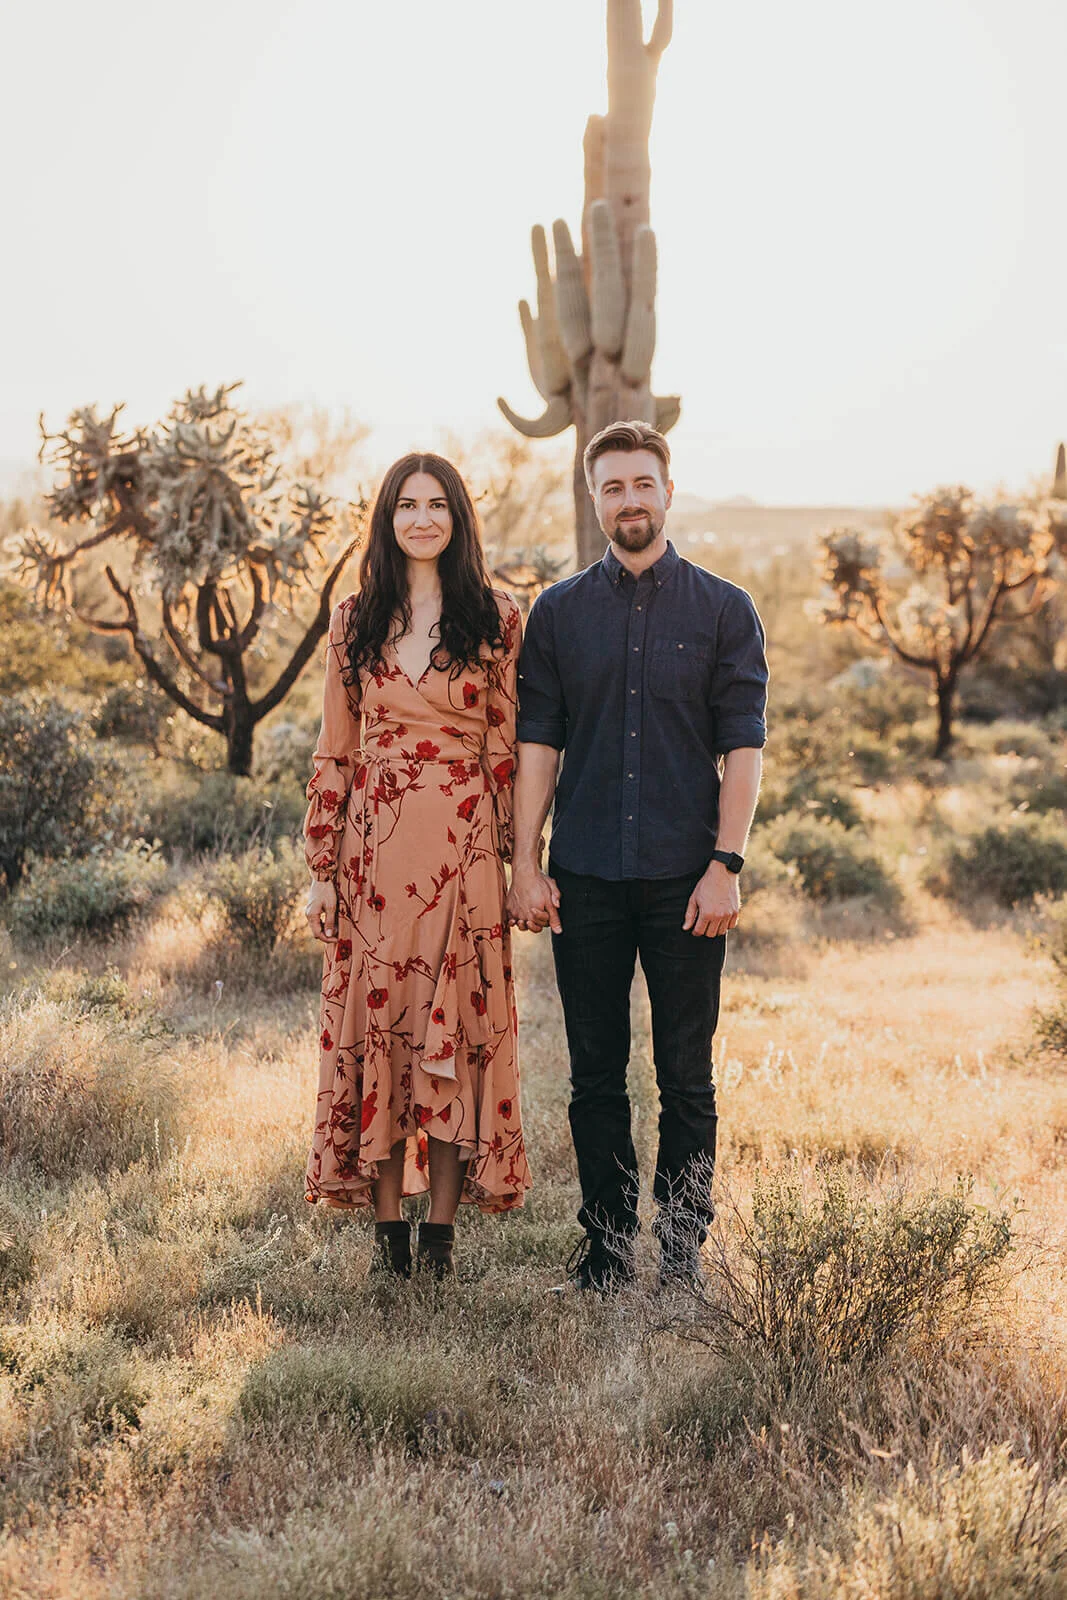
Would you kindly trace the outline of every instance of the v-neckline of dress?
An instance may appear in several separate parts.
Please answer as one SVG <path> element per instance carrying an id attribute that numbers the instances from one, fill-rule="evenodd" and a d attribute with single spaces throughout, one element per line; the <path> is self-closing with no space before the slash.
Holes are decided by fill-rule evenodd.
<path id="1" fill-rule="evenodd" d="M 418 691 L 433 667 L 432 656 L 423 672 L 417 680 L 412 680 L 400 660 L 399 655 L 394 646 L 393 650 L 395 662 L 405 679 L 412 688 Z"/>

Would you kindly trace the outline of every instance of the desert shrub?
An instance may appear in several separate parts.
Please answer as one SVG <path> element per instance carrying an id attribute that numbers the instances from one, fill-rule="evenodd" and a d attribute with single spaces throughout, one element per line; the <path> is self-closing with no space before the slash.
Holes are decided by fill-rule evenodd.
<path id="1" fill-rule="evenodd" d="M 856 829 L 846 829 L 841 822 L 831 818 L 799 815 L 793 811 L 775 819 L 764 831 L 767 844 L 776 856 L 790 867 L 804 893 L 816 901 L 831 901 L 865 896 L 890 910 L 899 902 L 899 889 L 878 853 Z"/>
<path id="2" fill-rule="evenodd" d="M 773 777 L 760 788 L 758 815 L 761 823 L 769 822 L 785 814 L 795 812 L 810 816 L 835 819 L 847 830 L 857 826 L 863 821 L 863 814 L 848 790 L 822 777 L 798 772 Z"/>
<path id="3" fill-rule="evenodd" d="M 312 753 L 316 742 L 317 730 L 291 721 L 285 721 L 268 727 L 259 734 L 256 750 L 255 769 L 257 778 L 263 783 L 295 785 L 301 797 L 312 771 Z"/>
<path id="4" fill-rule="evenodd" d="M 124 640 L 98 634 L 69 615 L 41 614 L 27 592 L 11 582 L 0 581 L 0 633 L 5 645 L 0 661 L 0 695 L 6 697 L 31 692 L 54 693 L 59 689 L 95 694 L 130 676 Z"/>
<path id="5" fill-rule="evenodd" d="M 1061 818 L 1023 814 L 1001 824 L 993 824 L 963 840 L 953 842 L 943 847 L 929 866 L 924 881 L 933 892 L 964 905 L 990 898 L 1003 907 L 1012 907 L 1041 894 L 1058 894 L 1067 891 L 1067 839 Z"/>
<path id="6" fill-rule="evenodd" d="M 9 903 L 5 913 L 13 935 L 22 939 L 39 939 L 115 930 L 136 913 L 147 908 L 164 887 L 168 868 L 156 846 L 140 840 L 114 851 L 96 850 L 84 857 L 35 864 L 29 876 Z"/>
<path id="7" fill-rule="evenodd" d="M 1012 805 L 1023 811 L 1038 814 L 1054 811 L 1067 812 L 1067 769 L 1062 762 L 1045 761 L 1028 765 L 1013 778 L 1008 789 L 1008 797 Z"/>
<path id="8" fill-rule="evenodd" d="M 443 1448 L 470 1450 L 477 1442 L 485 1387 L 464 1378 L 447 1355 L 410 1348 L 403 1353 L 383 1348 L 370 1355 L 364 1344 L 358 1347 L 335 1343 L 326 1348 L 282 1348 L 249 1373 L 239 1402 L 243 1420 L 289 1431 L 329 1423 L 350 1429 L 366 1446 L 392 1438 L 417 1455 Z"/>
<path id="9" fill-rule="evenodd" d="M 1067 900 L 1055 908 L 1050 919 L 1051 925 L 1042 942 L 1046 954 L 1050 956 L 1058 975 L 1061 997 L 1052 1008 L 1038 1012 L 1035 1019 L 1035 1032 L 1038 1043 L 1047 1050 L 1067 1056 Z"/>
<path id="10" fill-rule="evenodd" d="M 306 807 L 303 787 L 295 782 L 269 785 L 221 771 L 202 774 L 193 789 L 177 793 L 161 790 L 148 800 L 145 832 L 158 839 L 168 853 L 236 852 L 298 834 Z"/>
<path id="11" fill-rule="evenodd" d="M 107 819 L 103 793 L 104 781 L 113 769 L 96 757 L 86 742 L 86 721 L 81 715 L 36 696 L 0 698 L 0 870 L 10 891 L 18 885 L 30 853 L 45 858 L 77 848 L 88 848 L 103 835 Z"/>
<path id="12" fill-rule="evenodd" d="M 84 1170 L 102 1174 L 114 1167 L 122 1168 L 169 1145 L 177 1137 L 181 1106 L 181 1081 L 176 1065 L 166 1052 L 173 1046 L 159 1030 L 105 1011 L 86 1012 L 71 1002 L 57 1002 L 33 992 L 12 998 L 0 1010 L 0 1165 L 53 1178 L 68 1178 Z"/>
<path id="13" fill-rule="evenodd" d="M 150 745 L 155 751 L 168 718 L 168 703 L 163 695 L 141 680 L 132 683 L 122 683 L 110 688 L 93 715 L 93 730 L 98 738 L 109 738 Z"/>
<path id="14" fill-rule="evenodd" d="M 269 954 L 294 925 L 299 901 L 306 895 L 308 876 L 303 854 L 291 841 L 283 840 L 272 849 L 257 845 L 236 857 L 223 857 L 213 865 L 207 877 L 208 891 L 221 906 L 227 932 L 244 944 L 258 951 Z"/>
<path id="15" fill-rule="evenodd" d="M 796 1172 L 781 1172 L 756 1180 L 750 1215 L 728 1204 L 726 1223 L 716 1223 L 705 1253 L 710 1282 L 703 1333 L 711 1346 L 733 1354 L 739 1344 L 768 1354 L 786 1370 L 807 1365 L 823 1370 L 854 1363 L 868 1364 L 910 1334 L 963 1326 L 999 1283 L 1005 1258 L 1013 1244 L 1011 1211 L 992 1211 L 972 1201 L 971 1184 L 960 1179 L 950 1191 L 932 1189 L 911 1195 L 902 1187 L 878 1197 L 842 1165 L 825 1168 L 807 1186 Z"/>
<path id="16" fill-rule="evenodd" d="M 878 1501 L 864 1500 L 853 1510 L 838 1549 L 828 1549 L 812 1541 L 800 1552 L 792 1540 L 774 1547 L 768 1540 L 750 1572 L 746 1594 L 757 1600 L 866 1600 L 873 1595 L 902 1600 L 973 1600 L 973 1596 L 1001 1600 L 1060 1600 L 1067 1570 L 1067 1486 L 1046 1479 L 1039 1464 L 1017 1460 L 1003 1444 L 974 1457 L 964 1449 L 958 1463 L 939 1467 L 923 1478 L 910 1465 L 892 1494 Z"/>
<path id="17" fill-rule="evenodd" d="M 834 679 L 830 685 L 838 705 L 850 724 L 886 739 L 897 729 L 908 727 L 927 714 L 928 691 L 924 685 L 902 675 L 891 662 L 881 659 L 861 658 Z"/>

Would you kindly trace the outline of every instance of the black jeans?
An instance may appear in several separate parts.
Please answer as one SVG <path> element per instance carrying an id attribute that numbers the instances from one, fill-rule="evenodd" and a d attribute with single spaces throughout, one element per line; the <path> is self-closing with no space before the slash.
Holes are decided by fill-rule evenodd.
<path id="1" fill-rule="evenodd" d="M 638 1175 L 626 1081 L 630 1047 L 629 995 L 638 954 L 650 995 L 654 1062 L 660 1096 L 659 1143 L 653 1188 L 657 1235 L 703 1242 L 712 1213 L 710 1193 L 716 1146 L 717 1115 L 712 1072 L 712 1041 L 717 1022 L 726 936 L 696 938 L 682 927 L 685 909 L 700 873 L 670 879 L 612 881 L 571 873 L 550 861 L 549 871 L 560 887 L 562 934 L 553 936 L 554 958 L 569 1047 L 572 1091 L 569 1114 L 582 1194 L 579 1221 L 593 1237 L 633 1235 L 637 1230 Z"/>

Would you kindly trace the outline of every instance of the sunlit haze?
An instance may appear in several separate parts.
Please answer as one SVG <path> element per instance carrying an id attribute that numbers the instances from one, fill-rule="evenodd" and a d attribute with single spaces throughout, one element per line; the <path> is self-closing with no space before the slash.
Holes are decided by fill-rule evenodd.
<path id="1" fill-rule="evenodd" d="M 498 425 L 497 394 L 528 413 L 540 408 L 527 373 L 515 302 L 534 291 L 528 229 L 562 215 L 579 224 L 584 120 L 605 105 L 604 0 L 311 1 L 189 0 L 183 5 L 55 2 L 9 9 L 2 121 L 7 173 L 0 457 L 5 488 L 36 455 L 38 411 L 54 426 L 77 404 L 126 400 L 131 421 L 152 420 L 184 387 L 243 378 L 251 406 L 312 402 L 348 409 L 376 427 L 369 448 L 378 462 L 440 433 Z M 1067 8 L 1050 0 L 900 0 L 888 7 L 843 0 L 676 0 L 675 37 L 662 62 L 652 143 L 652 217 L 661 249 L 655 389 L 683 396 L 683 417 L 672 437 L 678 491 L 786 503 L 896 503 L 941 481 L 1019 487 L 1047 468 L 1067 422 L 1062 107 Z"/>

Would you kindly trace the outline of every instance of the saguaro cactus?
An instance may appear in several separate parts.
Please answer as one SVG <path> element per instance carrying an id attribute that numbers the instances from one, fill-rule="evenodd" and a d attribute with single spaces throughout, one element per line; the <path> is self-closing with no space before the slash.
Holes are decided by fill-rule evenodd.
<path id="1" fill-rule="evenodd" d="M 651 36 L 644 41 L 640 0 L 607 0 L 608 115 L 589 117 L 585 137 L 585 189 L 580 256 L 564 219 L 553 223 L 554 273 L 544 228 L 533 227 L 532 246 L 537 286 L 537 316 L 525 299 L 518 304 L 531 376 L 546 405 L 540 417 L 529 419 L 517 414 L 502 397 L 497 402 L 510 424 L 529 438 L 553 437 L 572 425 L 576 432 L 574 487 L 577 555 L 580 567 L 598 558 L 604 545 L 584 480 L 581 456 L 590 437 L 617 418 L 639 418 L 668 431 L 681 414 L 678 396 L 654 397 L 649 381 L 655 344 L 656 240 L 649 223 L 650 166 L 648 148 L 659 60 L 672 35 L 673 0 L 660 0 Z"/>

